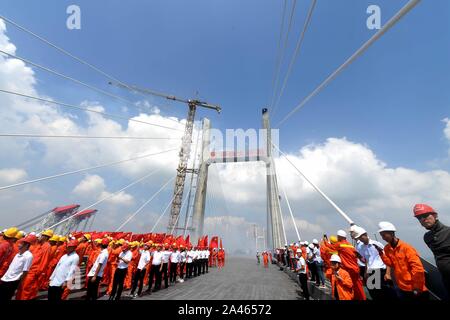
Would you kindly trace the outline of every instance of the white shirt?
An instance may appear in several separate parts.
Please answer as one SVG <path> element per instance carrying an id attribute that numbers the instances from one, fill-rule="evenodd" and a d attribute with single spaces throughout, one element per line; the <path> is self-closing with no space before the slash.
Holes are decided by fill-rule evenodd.
<path id="1" fill-rule="evenodd" d="M 187 263 L 192 263 L 195 256 L 195 254 L 193 250 L 189 250 L 187 253 Z"/>
<path id="2" fill-rule="evenodd" d="M 185 263 L 186 261 L 186 255 L 187 257 L 186 251 L 182 251 L 181 253 L 180 251 L 180 258 L 179 258 L 181 263 Z"/>
<path id="3" fill-rule="evenodd" d="M 13 259 L 7 271 L 1 279 L 2 281 L 7 282 L 15 281 L 19 280 L 23 273 L 29 271 L 31 264 L 32 264 L 33 256 L 31 252 L 27 250 L 23 254 L 17 253 Z"/>
<path id="4" fill-rule="evenodd" d="M 51 276 L 50 277 L 50 281 L 49 286 L 55 287 L 59 287 L 63 285 L 67 281 L 71 281 L 75 277 L 75 273 L 77 269 L 79 261 L 79 256 L 75 251 L 71 253 L 63 255 L 60 259 Z"/>
<path id="5" fill-rule="evenodd" d="M 360 240 L 356 240 L 356 248 L 357 252 L 361 254 L 360 251 L 363 244 Z M 360 267 L 362 266 L 363 267 L 367 266 L 363 263 L 358 257 L 357 262 Z"/>
<path id="6" fill-rule="evenodd" d="M 150 261 L 150 252 L 147 250 L 143 250 L 141 253 L 141 255 L 138 263 L 138 267 L 136 267 L 140 270 L 143 270 L 148 262 Z"/>
<path id="7" fill-rule="evenodd" d="M 204 258 L 209 259 L 210 253 L 210 251 L 208 250 L 205 251 L 206 257 Z"/>
<path id="8" fill-rule="evenodd" d="M 180 261 L 180 251 L 176 250 L 178 251 L 172 252 L 172 253 L 170 257 L 170 262 L 175 263 L 181 262 Z"/>
<path id="9" fill-rule="evenodd" d="M 369 270 L 378 269 L 384 269 L 387 267 L 386 266 L 382 260 L 377 249 L 376 250 L 376 246 L 383 249 L 384 247 L 382 244 L 376 241 L 369 239 L 369 241 L 368 245 L 365 245 L 365 244 L 361 242 L 362 245 L 360 247 L 356 247 L 360 255 L 366 259 L 368 268 Z"/>
<path id="10" fill-rule="evenodd" d="M 162 261 L 163 253 L 164 252 L 158 251 L 154 251 L 152 254 L 153 259 L 152 261 L 152 265 L 160 265 Z"/>
<path id="11" fill-rule="evenodd" d="M 121 252 L 118 257 L 121 258 L 126 259 L 124 260 L 130 261 L 127 263 L 120 259 L 118 263 L 117 268 L 122 269 L 127 269 L 130 262 L 132 258 L 132 252 L 129 250 L 125 251 L 127 252 Z"/>
<path id="12" fill-rule="evenodd" d="M 163 252 L 162 250 L 163 255 L 162 260 L 163 263 L 168 263 L 169 261 L 170 256 L 172 253 L 172 252 L 168 250 L 164 250 Z"/>
<path id="13" fill-rule="evenodd" d="M 313 252 L 314 256 L 314 257 L 313 261 L 318 263 L 322 263 L 323 261 L 321 257 L 320 249 L 318 248 L 314 248 Z"/>
<path id="14" fill-rule="evenodd" d="M 298 273 L 305 274 L 306 274 L 306 264 L 305 260 L 301 255 L 297 261 L 297 269 L 299 269 Z M 301 268 L 303 265 L 304 269 L 302 271 Z"/>
<path id="15" fill-rule="evenodd" d="M 93 277 L 99 265 L 100 263 L 101 265 L 101 267 L 98 273 L 97 274 L 98 277 L 102 277 L 103 275 L 103 273 L 107 263 L 109 255 L 108 251 L 106 248 L 102 250 L 96 259 L 91 269 L 88 274 L 88 277 Z"/>
<path id="16" fill-rule="evenodd" d="M 200 250 L 199 253 L 199 259 L 205 259 L 206 255 L 205 250 Z"/>

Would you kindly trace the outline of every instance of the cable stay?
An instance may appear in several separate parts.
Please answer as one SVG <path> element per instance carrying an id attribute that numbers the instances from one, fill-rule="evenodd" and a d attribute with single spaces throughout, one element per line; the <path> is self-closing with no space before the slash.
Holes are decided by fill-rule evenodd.
<path id="1" fill-rule="evenodd" d="M 168 204 L 165 208 L 162 213 L 159 217 L 155 223 L 155 224 L 151 230 L 150 233 L 152 233 L 159 223 L 159 222 L 161 219 L 165 214 L 171 205 L 173 200 L 181 192 L 179 192 L 174 195 L 173 195 Z"/>
<path id="2" fill-rule="evenodd" d="M 121 136 L 97 136 L 75 135 L 52 135 L 30 134 L 12 134 L 0 133 L 0 137 L 28 138 L 60 138 L 83 139 L 107 139 L 130 140 L 180 140 L 180 138 L 162 137 L 143 137 Z"/>
<path id="3" fill-rule="evenodd" d="M 306 181 L 324 198 L 331 206 L 335 208 L 338 213 L 351 225 L 355 225 L 353 221 L 342 209 L 338 207 L 336 203 L 331 200 L 320 188 L 316 185 L 301 171 L 298 168 L 288 157 L 285 153 L 278 148 L 273 142 L 271 142 L 272 146 L 279 152 L 280 152 L 289 163 Z"/>
<path id="4" fill-rule="evenodd" d="M 149 154 L 144 155 L 123 160 L 108 163 L 83 169 L 72 171 L 62 173 L 49 176 L 22 182 L 0 187 L 0 191 L 16 187 L 30 184 L 38 182 L 52 179 L 60 177 L 74 174 L 84 172 L 95 169 L 102 168 L 122 163 L 135 160 L 146 158 L 152 156 L 167 153 L 178 149 L 170 149 L 165 151 Z"/>
<path id="5" fill-rule="evenodd" d="M 38 215 L 17 225 L 15 226 L 18 228 L 25 229 L 29 226 L 37 222 L 35 221 L 44 217 L 53 211 L 53 209 Z"/>
<path id="6" fill-rule="evenodd" d="M 183 131 L 183 130 L 152 123 L 118 115 L 108 113 L 95 110 L 74 105 L 56 101 L 41 98 L 20 93 L 2 89 L 0 91 L 7 94 L 14 95 L 35 100 L 65 107 L 84 111 L 99 114 L 107 117 L 120 119 L 149 125 L 176 131 Z"/>
<path id="7" fill-rule="evenodd" d="M 306 104 L 309 100 L 315 96 L 321 91 L 343 71 L 347 67 L 355 61 L 359 57 L 397 23 L 418 4 L 422 0 L 410 0 L 407 4 L 378 31 L 351 56 L 337 69 L 331 74 L 314 90 L 291 111 L 275 126 L 279 127 L 285 122 L 294 114 Z"/>
<path id="8" fill-rule="evenodd" d="M 278 105 L 286 87 L 288 80 L 293 69 L 294 64 L 298 57 L 301 49 L 304 38 L 310 24 L 312 17 L 317 1 L 318 0 L 312 0 L 302 31 L 298 39 L 294 53 L 291 59 L 289 64 L 288 69 L 284 78 L 280 92 L 277 98 L 273 109 L 272 116 L 274 117 L 278 109 Z"/>
<path id="9" fill-rule="evenodd" d="M 294 227 L 297 237 L 298 240 L 300 243 L 301 239 L 296 222 L 291 208 L 290 202 L 289 200 L 283 184 L 281 184 L 281 188 L 283 193 L 284 198 L 286 201 L 287 205 Z"/>
<path id="10" fill-rule="evenodd" d="M 120 230 L 139 213 L 147 206 L 147 204 L 151 202 L 156 196 L 162 192 L 167 185 L 175 179 L 175 177 L 173 177 L 170 179 L 155 193 L 142 205 L 121 224 L 115 231 L 116 232 Z"/>

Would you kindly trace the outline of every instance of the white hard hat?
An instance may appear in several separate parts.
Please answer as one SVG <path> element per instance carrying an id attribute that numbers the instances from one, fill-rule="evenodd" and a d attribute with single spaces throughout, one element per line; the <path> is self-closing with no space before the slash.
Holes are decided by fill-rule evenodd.
<path id="1" fill-rule="evenodd" d="M 337 236 L 346 237 L 347 237 L 347 233 L 343 230 L 338 230 L 337 232 Z"/>
<path id="2" fill-rule="evenodd" d="M 309 244 L 309 242 L 308 241 L 304 241 L 304 245 L 308 246 Z"/>
<path id="3" fill-rule="evenodd" d="M 378 232 L 389 231 L 394 231 L 395 233 L 396 229 L 395 226 L 391 223 L 386 221 L 383 221 L 378 224 L 379 228 Z"/>
<path id="4" fill-rule="evenodd" d="M 317 239 L 313 239 L 313 244 L 319 244 L 318 240 Z"/>
<path id="5" fill-rule="evenodd" d="M 297 249 L 296 251 L 297 253 L 301 253 L 302 252 L 301 249 Z"/>
<path id="6" fill-rule="evenodd" d="M 307 246 L 311 249 L 314 249 L 314 244 L 309 244 L 309 246 Z"/>
<path id="7" fill-rule="evenodd" d="M 359 238 L 361 236 L 366 233 L 368 232 L 363 228 L 358 226 L 355 226 L 354 231 L 353 229 L 355 239 Z"/>
<path id="8" fill-rule="evenodd" d="M 338 255 L 334 254 L 333 254 L 330 259 L 331 262 L 337 262 L 341 263 L 341 259 Z"/>

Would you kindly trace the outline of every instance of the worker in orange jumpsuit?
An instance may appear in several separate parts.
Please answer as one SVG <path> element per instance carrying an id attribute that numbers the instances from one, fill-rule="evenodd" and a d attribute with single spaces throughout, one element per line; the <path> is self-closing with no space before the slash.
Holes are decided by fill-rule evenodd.
<path id="1" fill-rule="evenodd" d="M 56 266 L 56 265 L 59 260 L 54 259 L 56 258 L 56 254 L 58 247 L 59 236 L 57 235 L 53 235 L 48 241 L 50 245 L 50 250 L 49 261 L 48 266 L 45 272 L 45 276 L 41 277 L 39 281 L 39 290 L 48 290 L 49 280 L 50 277 L 53 272 L 53 270 Z M 56 260 L 56 264 L 55 262 L 54 264 L 54 260 Z"/>
<path id="2" fill-rule="evenodd" d="M 330 258 L 331 266 L 332 270 L 331 281 L 332 297 L 336 300 L 354 300 L 353 286 L 353 282 L 351 277 L 349 273 L 341 267 L 342 262 L 340 256 L 333 254 Z"/>
<path id="3" fill-rule="evenodd" d="M 328 243 L 335 244 L 336 242 L 337 244 L 338 240 L 336 236 L 332 235 L 333 236 L 330 236 L 329 243 L 328 241 L 328 239 L 325 235 L 322 241 L 320 246 L 321 258 L 322 258 L 324 262 L 325 272 L 325 277 L 331 281 L 332 272 L 330 259 L 333 254 L 339 254 L 337 253 L 339 252 L 330 250 L 324 243 Z"/>
<path id="4" fill-rule="evenodd" d="M 9 256 L 5 256 L 2 263 L 0 263 L 0 279 L 5 274 L 9 267 L 9 266 L 17 253 L 19 252 L 17 241 L 23 238 L 25 234 L 23 231 L 18 231 L 12 239 L 11 238 L 12 244 L 12 248 L 11 252 Z"/>
<path id="5" fill-rule="evenodd" d="M 429 300 L 429 293 L 425 283 L 425 271 L 417 251 L 409 244 L 397 238 L 395 234 L 396 230 L 395 226 L 391 222 L 379 222 L 379 232 L 384 241 L 388 243 L 382 251 L 381 248 L 376 247 L 379 252 L 380 256 L 385 264 L 393 269 L 397 286 L 400 289 L 401 299 L 415 301 L 415 300 L 422 301 Z"/>
<path id="6" fill-rule="evenodd" d="M 134 241 L 130 243 L 130 249 L 132 253 L 132 258 L 129 264 L 127 273 L 124 284 L 124 287 L 126 290 L 131 289 L 133 277 L 136 271 L 140 256 L 139 245 L 140 244 L 138 241 Z"/>
<path id="7" fill-rule="evenodd" d="M 30 250 L 33 256 L 32 264 L 29 271 L 19 287 L 16 296 L 16 300 L 31 300 L 36 298 L 39 290 L 39 281 L 41 277 L 45 277 L 46 273 L 45 272 L 48 266 L 50 255 L 51 250 L 50 245 L 48 241 L 53 235 L 53 230 L 45 230 L 41 235 L 37 243 L 33 245 Z"/>
<path id="8" fill-rule="evenodd" d="M 269 259 L 268 254 L 265 250 L 262 255 L 263 255 L 263 259 L 264 267 L 266 268 L 268 267 L 268 263 Z"/>
<path id="9" fill-rule="evenodd" d="M 13 227 L 6 230 L 5 231 L 2 236 L 3 240 L 0 244 L 0 267 L 6 261 L 10 259 L 10 257 L 13 253 L 13 249 L 15 241 L 15 238 L 16 234 L 20 231 L 15 227 Z"/>
<path id="10" fill-rule="evenodd" d="M 364 290 L 362 280 L 360 274 L 359 266 L 357 262 L 358 258 L 358 254 L 355 248 L 346 239 L 347 235 L 344 230 L 340 230 L 337 232 L 338 242 L 334 244 L 327 244 L 325 241 L 324 245 L 332 251 L 338 252 L 339 257 L 342 261 L 342 269 L 348 272 L 353 282 L 354 292 L 354 300 L 366 300 L 366 296 Z"/>
<path id="11" fill-rule="evenodd" d="M 114 246 L 108 259 L 109 269 L 109 277 L 108 288 L 106 292 L 107 295 L 110 295 L 112 291 L 114 275 L 116 271 L 118 263 L 118 257 L 119 255 L 122 251 L 122 246 L 125 242 L 124 239 L 120 239 L 120 240 L 116 242 Z"/>
<path id="12" fill-rule="evenodd" d="M 82 264 L 84 260 L 83 260 L 86 255 L 88 255 L 89 247 L 91 246 L 89 241 L 91 240 L 91 235 L 89 234 L 85 234 L 79 239 L 79 243 L 76 249 L 76 253 L 78 254 L 79 258 L 79 262 L 80 266 Z"/>

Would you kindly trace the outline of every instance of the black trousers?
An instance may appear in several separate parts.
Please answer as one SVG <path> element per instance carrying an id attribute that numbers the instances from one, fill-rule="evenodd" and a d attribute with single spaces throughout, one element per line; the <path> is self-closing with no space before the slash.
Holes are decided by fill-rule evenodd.
<path id="1" fill-rule="evenodd" d="M 168 263 L 163 263 L 162 271 L 161 272 L 161 276 L 165 277 L 164 278 L 164 282 L 165 288 L 168 288 L 169 284 L 167 283 L 169 282 L 168 275 Z M 160 282 L 161 284 L 161 281 Z"/>
<path id="2" fill-rule="evenodd" d="M 377 269 L 368 271 L 368 276 L 367 280 L 364 284 L 368 290 L 372 300 L 377 301 L 384 301 L 391 300 L 395 297 L 395 293 L 393 291 L 388 285 L 384 278 L 386 274 L 386 269 Z M 377 281 L 380 285 L 378 288 L 373 288 L 373 280 L 370 280 L 375 276 L 380 277 Z"/>
<path id="3" fill-rule="evenodd" d="M 202 260 L 198 259 L 194 262 L 194 276 L 200 276 L 201 272 L 201 261 Z"/>
<path id="4" fill-rule="evenodd" d="M 53 286 L 49 286 L 48 291 L 48 300 L 51 301 L 61 301 L 62 295 L 64 290 L 63 287 Z"/>
<path id="5" fill-rule="evenodd" d="M 308 267 L 311 274 L 311 279 L 309 280 L 315 282 L 317 278 L 317 272 L 316 267 L 314 263 L 307 262 Z"/>
<path id="6" fill-rule="evenodd" d="M 176 281 L 177 271 L 178 263 L 174 263 L 170 262 L 170 283 L 175 283 Z"/>
<path id="7" fill-rule="evenodd" d="M 127 274 L 128 270 L 128 268 L 122 268 L 124 269 L 117 268 L 114 274 L 112 291 L 111 292 L 110 300 L 115 298 L 115 300 L 120 300 L 120 299 L 123 289 L 125 278 Z"/>
<path id="8" fill-rule="evenodd" d="M 208 270 L 209 266 L 209 258 L 206 258 L 205 261 L 206 269 L 206 273 L 208 273 L 209 269 Z"/>
<path id="9" fill-rule="evenodd" d="M 92 277 L 88 277 L 87 292 L 86 296 L 86 300 L 88 300 L 93 301 L 98 299 L 98 291 L 99 285 L 102 279 L 102 277 L 96 277 L 96 281 L 92 282 L 91 283 Z"/>
<path id="10" fill-rule="evenodd" d="M 207 259 L 201 259 L 202 273 L 203 274 L 205 274 L 207 265 Z"/>
<path id="11" fill-rule="evenodd" d="M 16 280 L 18 281 L 12 281 L 8 282 L 0 281 L 0 301 L 4 301 L 11 300 L 15 293 L 19 285 L 20 281 L 21 280 Z"/>
<path id="12" fill-rule="evenodd" d="M 310 296 L 308 288 L 307 276 L 306 273 L 300 273 L 298 274 L 299 278 L 299 282 L 302 289 L 303 295 L 306 300 L 309 300 L 310 298 Z"/>
<path id="13" fill-rule="evenodd" d="M 155 290 L 159 290 L 161 287 L 161 274 L 160 269 L 161 265 L 151 265 L 149 275 L 148 287 L 147 291 L 151 291 L 153 283 L 153 279 L 155 278 L 155 284 L 154 288 Z"/>
<path id="14" fill-rule="evenodd" d="M 179 268 L 180 272 L 179 273 L 180 279 L 184 279 L 184 268 L 186 264 L 181 262 L 180 264 L 179 262 L 180 267 Z"/>
<path id="15" fill-rule="evenodd" d="M 146 270 L 145 268 L 141 270 L 140 269 L 136 269 L 135 274 L 134 272 L 132 287 L 131 292 L 132 296 L 135 292 L 137 287 L 139 286 L 138 293 L 138 295 L 141 295 L 142 293 L 144 283 L 145 273 L 146 275 Z"/>
<path id="16" fill-rule="evenodd" d="M 406 291 L 400 290 L 400 296 L 401 300 L 412 301 L 422 301 L 424 302 L 429 300 L 430 299 L 428 291 L 423 292 L 420 294 L 416 296 L 410 291 Z"/>
<path id="17" fill-rule="evenodd" d="M 187 278 L 192 278 L 193 274 L 193 262 L 189 263 L 186 263 L 186 274 Z"/>

